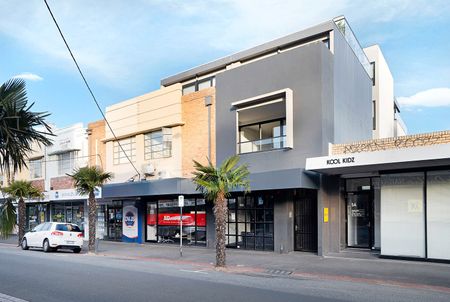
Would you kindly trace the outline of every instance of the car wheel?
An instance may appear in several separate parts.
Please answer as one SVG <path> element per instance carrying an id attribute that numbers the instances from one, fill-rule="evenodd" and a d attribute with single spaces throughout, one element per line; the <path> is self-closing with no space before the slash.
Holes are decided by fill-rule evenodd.
<path id="1" fill-rule="evenodd" d="M 28 250 L 29 248 L 28 244 L 27 246 L 27 242 L 26 238 L 23 238 L 21 245 L 22 250 Z"/>
<path id="2" fill-rule="evenodd" d="M 73 251 L 75 253 L 80 253 L 81 249 L 82 248 L 74 248 Z"/>
<path id="3" fill-rule="evenodd" d="M 45 239 L 43 243 L 43 248 L 44 252 L 46 252 L 47 253 L 52 251 L 52 247 L 51 249 L 48 239 Z"/>

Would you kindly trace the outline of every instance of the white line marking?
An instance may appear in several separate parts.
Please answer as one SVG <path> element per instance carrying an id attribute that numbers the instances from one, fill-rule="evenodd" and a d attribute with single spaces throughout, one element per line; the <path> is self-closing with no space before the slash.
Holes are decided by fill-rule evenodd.
<path id="1" fill-rule="evenodd" d="M 0 293 L 0 302 L 28 302 L 28 301 L 21 299 L 10 296 Z"/>
<path id="2" fill-rule="evenodd" d="M 190 270 L 180 269 L 180 271 L 185 272 L 194 273 L 203 274 L 207 274 L 209 273 L 199 270 Z"/>

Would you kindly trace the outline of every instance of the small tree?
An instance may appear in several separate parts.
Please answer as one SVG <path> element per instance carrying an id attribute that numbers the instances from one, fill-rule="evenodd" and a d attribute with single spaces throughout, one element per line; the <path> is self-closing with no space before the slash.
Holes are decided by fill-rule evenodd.
<path id="1" fill-rule="evenodd" d="M 95 250 L 96 229 L 97 213 L 97 205 L 94 192 L 96 188 L 103 185 L 104 183 L 112 178 L 112 174 L 104 171 L 100 168 L 96 166 L 94 167 L 83 167 L 75 170 L 73 174 L 66 174 L 74 180 L 77 191 L 80 195 L 88 195 L 88 200 L 89 204 L 88 207 L 89 211 L 88 215 L 89 225 L 89 239 L 88 248 L 89 252 L 94 252 Z"/>
<path id="2" fill-rule="evenodd" d="M 0 218 L 0 225 L 4 225 L 5 229 L 1 231 L 3 236 L 9 236 L 4 233 L 12 231 L 11 227 L 15 222 L 15 218 L 10 217 L 14 213 L 15 215 L 15 210 L 13 210 L 12 199 L 16 199 L 18 204 L 18 245 L 20 246 L 22 240 L 25 234 L 26 218 L 26 207 L 24 199 L 26 198 L 30 199 L 41 198 L 42 194 L 41 190 L 33 186 L 31 182 L 23 180 L 16 180 L 11 183 L 9 187 L 3 188 L 2 187 L 2 191 L 10 197 L 6 201 L 2 207 L 2 212 Z"/>
<path id="3" fill-rule="evenodd" d="M 226 223 L 228 210 L 227 205 L 227 199 L 233 189 L 242 188 L 247 192 L 251 191 L 248 178 L 249 174 L 248 167 L 246 164 L 238 166 L 239 156 L 235 155 L 224 160 L 217 169 L 208 158 L 208 165 L 203 165 L 196 161 L 194 161 L 195 172 L 193 181 L 197 184 L 197 189 L 204 194 L 206 199 L 214 202 L 214 207 L 216 242 L 216 267 L 224 267 L 226 264 L 226 256 L 225 252 L 226 242 Z"/>
<path id="4" fill-rule="evenodd" d="M 4 239 L 8 238 L 13 231 L 16 225 L 17 221 L 16 216 L 17 218 L 17 215 L 15 207 L 13 204 L 13 200 L 10 198 L 5 198 L 3 204 L 0 205 L 0 237 Z"/>

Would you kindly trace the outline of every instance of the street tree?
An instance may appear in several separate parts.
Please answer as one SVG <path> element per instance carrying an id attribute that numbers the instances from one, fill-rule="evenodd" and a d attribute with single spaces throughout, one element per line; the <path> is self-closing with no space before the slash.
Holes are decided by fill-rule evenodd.
<path id="1" fill-rule="evenodd" d="M 15 209 L 12 203 L 14 199 L 17 203 L 18 213 L 18 245 L 20 245 L 25 234 L 26 220 L 26 210 L 25 199 L 38 199 L 43 197 L 41 190 L 33 185 L 31 182 L 23 180 L 14 180 L 8 187 L 2 188 L 3 193 L 8 197 L 2 207 L 2 216 L 0 224 L 2 227 L 1 232 L 3 237 L 7 237 L 11 232 L 15 225 L 15 215 Z"/>
<path id="2" fill-rule="evenodd" d="M 75 169 L 73 174 L 66 174 L 73 179 L 75 183 L 75 187 L 77 191 L 80 195 L 88 195 L 88 204 L 89 238 L 88 248 L 89 252 L 94 252 L 95 250 L 96 229 L 97 213 L 97 203 L 95 197 L 95 190 L 102 185 L 112 178 L 112 174 L 107 172 L 103 172 L 102 168 L 95 166 L 90 167 L 84 167 L 77 169 Z"/>
<path id="3" fill-rule="evenodd" d="M 250 191 L 249 175 L 248 166 L 245 164 L 241 165 L 237 165 L 240 159 L 239 156 L 235 155 L 225 159 L 219 167 L 215 167 L 208 158 L 208 165 L 203 165 L 194 160 L 194 165 L 195 169 L 193 181 L 197 186 L 197 190 L 202 192 L 207 200 L 214 202 L 213 208 L 215 219 L 216 249 L 216 267 L 225 267 L 226 263 L 226 256 L 225 252 L 226 244 L 226 222 L 228 213 L 227 200 L 232 190 L 237 189 L 243 189 L 246 193 Z"/>

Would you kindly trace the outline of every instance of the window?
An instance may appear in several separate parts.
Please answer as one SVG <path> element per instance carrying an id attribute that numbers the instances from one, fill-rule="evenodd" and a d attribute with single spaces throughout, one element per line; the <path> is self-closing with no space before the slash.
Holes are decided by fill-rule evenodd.
<path id="1" fill-rule="evenodd" d="M 187 94 L 205 89 L 210 87 L 214 87 L 215 85 L 215 77 L 209 77 L 209 78 L 198 80 L 194 82 L 184 85 L 182 89 L 182 95 L 186 95 Z"/>
<path id="2" fill-rule="evenodd" d="M 372 102 L 372 112 L 373 126 L 373 130 L 376 130 L 376 102 L 374 99 Z"/>
<path id="3" fill-rule="evenodd" d="M 118 141 L 115 141 L 113 147 L 113 158 L 114 164 L 119 164 L 128 163 L 127 155 L 131 161 L 135 161 L 136 153 L 136 146 L 135 137 L 129 137 L 131 138 L 122 139 Z"/>
<path id="4" fill-rule="evenodd" d="M 65 152 L 57 155 L 58 157 L 58 174 L 61 175 L 65 175 L 66 173 L 70 173 L 72 172 L 74 168 L 75 156 L 75 152 L 70 151 L 72 152 Z"/>
<path id="5" fill-rule="evenodd" d="M 264 151 L 293 147 L 293 103 L 292 90 L 288 89 L 273 92 L 273 93 L 252 98 L 236 102 L 232 104 L 236 108 L 237 127 L 238 131 L 237 136 L 237 153 L 246 153 Z"/>
<path id="6" fill-rule="evenodd" d="M 172 146 L 172 128 L 164 128 L 161 130 L 152 132 L 145 134 L 144 140 L 145 152 L 145 160 L 151 159 L 164 158 L 171 156 Z"/>
<path id="7" fill-rule="evenodd" d="M 376 76 L 375 71 L 375 62 L 371 62 L 370 64 L 372 68 L 372 83 L 374 87 L 375 85 L 375 74 Z"/>
<path id="8" fill-rule="evenodd" d="M 30 176 L 31 179 L 40 178 L 42 178 L 42 159 L 37 159 L 33 160 L 30 160 L 29 164 Z"/>
<path id="9" fill-rule="evenodd" d="M 273 251 L 274 247 L 274 212 L 273 208 L 275 199 L 273 195 L 269 193 L 264 193 L 254 194 L 254 193 L 228 199 L 228 205 L 227 234 L 227 246 L 236 248 L 260 250 L 268 250 Z"/>

